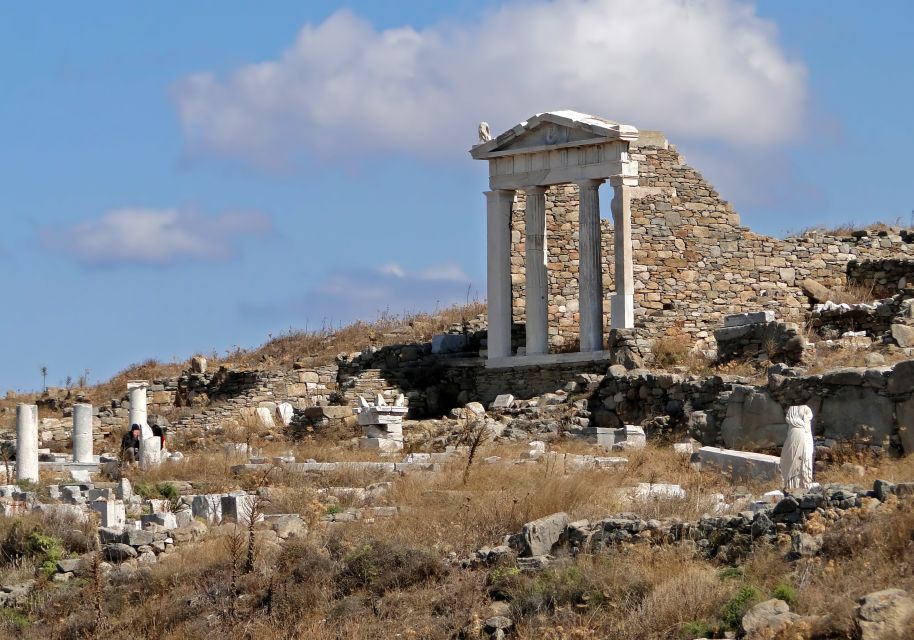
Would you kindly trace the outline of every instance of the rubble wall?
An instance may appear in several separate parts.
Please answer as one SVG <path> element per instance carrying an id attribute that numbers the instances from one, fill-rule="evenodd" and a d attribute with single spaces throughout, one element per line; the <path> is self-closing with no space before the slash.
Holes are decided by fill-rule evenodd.
<path id="1" fill-rule="evenodd" d="M 780 320 L 800 322 L 809 301 L 798 283 L 809 277 L 828 287 L 844 286 L 848 262 L 914 257 L 913 238 L 898 228 L 834 234 L 816 231 L 783 240 L 754 233 L 740 223 L 740 217 L 709 182 L 660 134 L 644 135 L 645 144 L 632 148 L 631 157 L 639 162 L 639 187 L 632 189 L 632 228 L 635 286 L 636 324 L 654 336 L 684 333 L 708 342 L 726 314 L 772 308 Z M 548 189 L 546 197 L 550 334 L 552 347 L 558 349 L 571 347 L 578 338 L 578 194 L 576 185 L 562 185 Z M 518 191 L 512 218 L 512 277 L 515 322 L 524 322 L 524 225 L 525 195 Z M 603 219 L 603 284 L 607 294 L 612 292 L 614 272 L 613 232 L 610 220 Z M 603 218 L 610 218 L 611 187 L 605 184 L 601 190 Z M 607 297 L 604 318 L 608 326 L 610 309 Z"/>

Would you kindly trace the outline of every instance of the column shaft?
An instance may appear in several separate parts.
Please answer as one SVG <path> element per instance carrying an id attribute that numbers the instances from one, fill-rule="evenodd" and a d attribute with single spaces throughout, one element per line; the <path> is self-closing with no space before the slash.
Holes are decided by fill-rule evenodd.
<path id="1" fill-rule="evenodd" d="M 545 187 L 531 187 L 526 189 L 525 232 L 526 329 L 526 351 L 528 355 L 537 354 L 544 354 L 548 352 L 548 285 L 545 216 Z"/>
<path id="2" fill-rule="evenodd" d="M 147 409 L 147 401 L 146 392 L 148 384 L 146 381 L 132 381 L 127 384 L 130 404 L 129 415 L 129 423 L 128 428 L 134 424 L 139 424 L 141 428 L 141 441 L 152 436 L 152 429 L 148 426 Z"/>
<path id="3" fill-rule="evenodd" d="M 615 292 L 612 300 L 611 315 L 611 328 L 634 328 L 634 308 L 633 293 L 634 285 L 632 251 L 631 228 L 630 189 L 623 184 L 614 185 L 614 195 L 612 203 L 612 210 L 614 226 Z"/>
<path id="4" fill-rule="evenodd" d="M 39 482 L 38 448 L 38 410 L 37 405 L 19 404 L 16 410 L 16 482 L 24 481 Z"/>
<path id="5" fill-rule="evenodd" d="M 78 403 L 73 405 L 73 461 L 77 463 L 89 463 L 93 462 L 93 425 L 92 404 Z"/>
<path id="6" fill-rule="evenodd" d="M 579 189 L 579 310 L 580 352 L 600 351 L 603 346 L 603 298 L 602 275 L 602 244 L 600 218 L 599 189 L 602 180 L 586 180 L 578 183 Z"/>
<path id="7" fill-rule="evenodd" d="M 509 190 L 486 191 L 487 207 L 487 309 L 488 317 L 487 346 L 489 358 L 507 357 L 511 355 L 511 334 L 513 310 L 511 280 L 511 217 L 514 198 L 514 192 Z"/>

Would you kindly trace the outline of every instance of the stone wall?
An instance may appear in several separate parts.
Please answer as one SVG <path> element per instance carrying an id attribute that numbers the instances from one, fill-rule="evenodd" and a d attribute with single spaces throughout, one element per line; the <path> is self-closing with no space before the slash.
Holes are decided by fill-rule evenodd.
<path id="1" fill-rule="evenodd" d="M 818 437 L 837 442 L 848 442 L 877 451 L 895 450 L 914 453 L 914 361 L 904 361 L 892 367 L 839 369 L 819 375 L 796 376 L 788 368 L 781 374 L 770 374 L 767 385 L 752 385 L 742 379 L 717 376 L 694 378 L 636 370 L 620 375 L 607 375 L 588 400 L 588 407 L 594 419 L 601 424 L 645 424 L 656 429 L 674 431 L 685 429 L 704 444 L 756 451 L 778 451 L 786 434 L 785 411 L 790 405 L 807 404 L 814 412 L 813 430 Z"/>
<path id="2" fill-rule="evenodd" d="M 861 286 L 866 290 L 871 290 L 873 296 L 878 298 L 891 296 L 902 290 L 909 289 L 914 285 L 914 259 L 894 259 L 862 260 L 852 260 L 847 265 L 846 273 L 848 282 Z M 907 232 L 903 232 L 903 236 L 909 243 L 911 239 Z"/>
<path id="3" fill-rule="evenodd" d="M 633 189 L 632 228 L 635 285 L 636 325 L 655 335 L 686 333 L 696 339 L 710 342 L 712 330 L 722 325 L 723 315 L 762 309 L 775 310 L 778 319 L 801 322 L 809 300 L 798 283 L 809 277 L 831 288 L 844 286 L 848 261 L 914 257 L 914 238 L 896 228 L 832 235 L 818 230 L 783 240 L 756 234 L 741 225 L 738 213 L 660 134 L 646 132 L 641 146 L 631 148 L 632 158 L 639 162 L 639 187 Z M 578 339 L 578 198 L 576 185 L 562 185 L 548 189 L 546 199 L 549 290 L 550 340 L 556 350 L 572 348 Z M 512 219 L 512 276 L 515 322 L 524 322 L 524 193 L 518 192 Z M 613 284 L 613 234 L 611 221 L 603 219 L 603 278 L 605 291 L 610 294 Z M 605 184 L 602 190 L 602 210 L 608 215 L 613 189 Z M 608 325 L 610 308 L 606 299 L 604 317 Z"/>

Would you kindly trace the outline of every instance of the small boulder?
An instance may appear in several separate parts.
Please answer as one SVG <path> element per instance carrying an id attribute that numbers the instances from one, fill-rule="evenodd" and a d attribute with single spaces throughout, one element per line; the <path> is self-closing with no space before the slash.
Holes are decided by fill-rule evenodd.
<path id="1" fill-rule="evenodd" d="M 540 556 L 550 554 L 553 548 L 561 539 L 569 522 L 569 516 L 562 511 L 527 523 L 523 527 L 523 537 L 525 545 L 525 556 Z"/>
<path id="2" fill-rule="evenodd" d="M 122 562 L 129 559 L 137 557 L 138 553 L 132 546 L 121 543 L 109 543 L 102 548 L 103 555 L 105 559 L 114 562 Z"/>
<path id="3" fill-rule="evenodd" d="M 745 638 L 750 640 L 777 637 L 795 623 L 801 616 L 790 612 L 787 603 L 778 599 L 771 599 L 751 607 L 742 619 L 742 626 L 745 632 Z"/>
<path id="4" fill-rule="evenodd" d="M 882 591 L 871 593 L 861 598 L 856 611 L 856 624 L 862 640 L 884 640 L 895 637 L 900 637 L 914 625 L 914 598 L 904 590 L 898 589 L 887 589 Z"/>

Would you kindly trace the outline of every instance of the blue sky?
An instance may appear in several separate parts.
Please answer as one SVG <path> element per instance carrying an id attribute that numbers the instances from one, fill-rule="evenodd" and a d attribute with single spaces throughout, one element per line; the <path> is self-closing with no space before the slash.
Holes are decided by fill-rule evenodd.
<path id="1" fill-rule="evenodd" d="M 195 352 L 255 346 L 272 333 L 443 305 L 484 295 L 484 167 L 466 154 L 481 119 L 498 132 L 538 111 L 569 107 L 644 127 L 663 129 L 757 231 L 774 234 L 818 224 L 910 219 L 914 199 L 910 150 L 914 144 L 914 40 L 910 36 L 914 5 L 901 1 L 872 3 L 865 11 L 852 1 L 767 2 L 578 0 L 491 2 L 461 0 L 454 2 L 204 2 L 114 3 L 4 3 L 0 10 L 0 195 L 0 270 L 6 288 L 0 322 L 0 390 L 39 388 L 41 365 L 54 385 L 89 370 L 94 382 L 145 358 L 183 359 Z"/>

